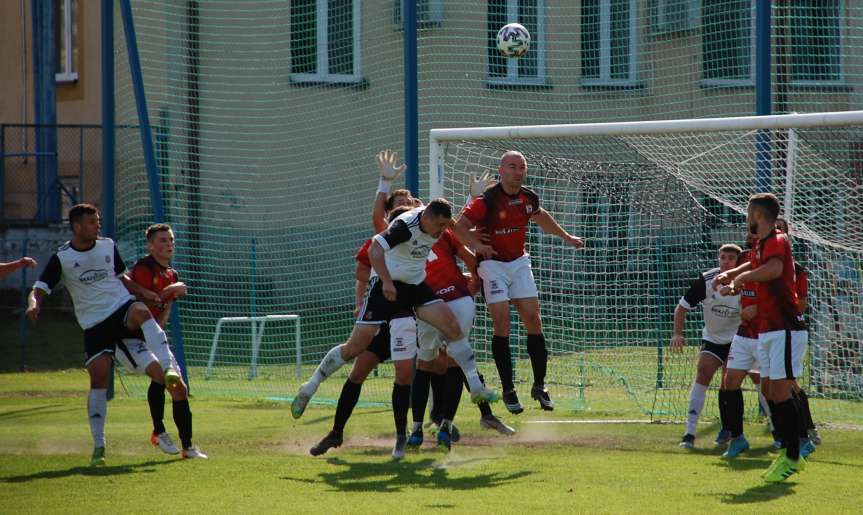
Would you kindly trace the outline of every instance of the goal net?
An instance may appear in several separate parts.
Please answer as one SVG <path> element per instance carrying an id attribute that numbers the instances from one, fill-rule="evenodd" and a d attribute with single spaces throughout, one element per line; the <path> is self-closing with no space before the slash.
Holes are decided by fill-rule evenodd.
<path id="1" fill-rule="evenodd" d="M 635 410 L 658 419 L 684 418 L 702 327 L 700 308 L 689 313 L 686 326 L 688 347 L 681 354 L 668 351 L 675 305 L 699 273 L 716 266 L 718 249 L 725 242 L 744 246 L 745 210 L 750 194 L 768 190 L 780 197 L 784 217 L 790 221 L 795 257 L 811 274 L 807 314 L 810 327 L 810 345 L 803 382 L 811 395 L 816 420 L 863 421 L 863 283 L 863 159 L 860 151 L 863 134 L 863 112 L 629 123 L 435 130 L 431 132 L 430 191 L 463 205 L 471 176 L 496 167 L 502 152 L 515 148 L 526 156 L 529 172 L 526 184 L 538 192 L 542 204 L 568 231 L 585 239 L 587 248 L 578 251 L 531 225 L 527 244 L 540 294 L 544 330 L 550 350 L 549 387 L 566 405 L 605 412 Z M 481 359 L 490 359 L 491 322 L 481 303 L 472 341 Z M 522 328 L 512 338 L 517 379 L 531 379 Z M 753 386 L 747 379 L 747 407 L 754 416 L 758 405 Z M 707 402 L 706 415 L 718 414 L 716 402 Z"/>

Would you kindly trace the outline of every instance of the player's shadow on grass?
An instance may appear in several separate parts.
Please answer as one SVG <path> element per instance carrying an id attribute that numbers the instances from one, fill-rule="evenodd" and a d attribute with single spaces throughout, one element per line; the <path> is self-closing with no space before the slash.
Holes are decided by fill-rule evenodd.
<path id="1" fill-rule="evenodd" d="M 0 413 L 0 420 L 6 420 L 34 416 L 38 416 L 48 414 L 52 414 L 67 411 L 77 411 L 81 408 L 77 406 L 71 406 L 63 404 L 49 404 L 51 405 L 46 405 L 7 411 Z"/>
<path id="2" fill-rule="evenodd" d="M 450 478 L 446 468 L 433 459 L 424 459 L 413 462 L 350 462 L 337 458 L 331 458 L 326 461 L 330 464 L 346 468 L 333 472 L 321 472 L 317 480 L 286 477 L 282 479 L 312 483 L 324 482 L 336 490 L 344 492 L 400 492 L 406 487 L 414 488 L 421 487 L 432 489 L 467 490 L 497 487 L 529 475 L 530 471 L 522 471 L 507 473 L 483 473 L 473 476 L 460 475 L 456 478 Z"/>
<path id="3" fill-rule="evenodd" d="M 49 470 L 25 475 L 0 477 L 0 482 L 7 483 L 23 483 L 36 480 L 45 479 L 59 479 L 74 476 L 112 476 L 121 474 L 140 473 L 153 473 L 158 471 L 154 467 L 178 462 L 182 460 L 152 460 L 135 464 L 119 465 L 95 467 L 87 466 L 77 466 L 61 470 Z"/>
<path id="4" fill-rule="evenodd" d="M 721 501 L 726 504 L 747 504 L 763 502 L 769 502 L 795 493 L 794 490 L 796 483 L 792 482 L 785 482 L 774 484 L 764 484 L 750 488 L 738 494 L 723 494 Z"/>

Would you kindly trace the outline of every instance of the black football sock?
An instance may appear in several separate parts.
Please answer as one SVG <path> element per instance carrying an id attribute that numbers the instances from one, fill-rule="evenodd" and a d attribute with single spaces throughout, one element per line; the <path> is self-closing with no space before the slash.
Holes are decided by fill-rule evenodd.
<path id="1" fill-rule="evenodd" d="M 729 416 L 728 394 L 726 390 L 721 389 L 718 393 L 718 400 L 719 410 L 721 425 L 722 430 L 730 430 L 729 419 L 728 414 Z"/>
<path id="2" fill-rule="evenodd" d="M 736 438 L 743 435 L 744 403 L 743 395 L 741 389 L 731 390 L 726 392 L 727 405 L 728 411 L 728 428 L 731 433 L 732 437 Z"/>
<path id="3" fill-rule="evenodd" d="M 773 400 L 768 400 L 768 405 L 770 409 L 770 416 L 773 427 L 772 433 L 775 440 L 782 440 L 782 435 L 780 428 L 779 430 L 780 425 L 779 418 L 776 412 L 776 404 Z"/>
<path id="4" fill-rule="evenodd" d="M 447 400 L 446 409 L 443 418 L 452 421 L 454 420 L 461 398 L 465 377 L 460 367 L 456 366 L 447 368 L 446 380 Z"/>
<path id="5" fill-rule="evenodd" d="M 407 420 L 407 415 L 410 404 L 410 384 L 402 385 L 394 383 L 391 397 L 392 403 L 395 426 L 397 435 L 402 435 L 406 434 Z"/>
<path id="6" fill-rule="evenodd" d="M 337 402 L 337 407 L 334 419 L 333 428 L 334 432 L 342 433 L 346 424 L 350 417 L 358 401 L 362 387 L 362 383 L 355 383 L 347 379 L 344 384 Z"/>
<path id="7" fill-rule="evenodd" d="M 799 400 L 801 413 L 803 419 L 804 425 L 807 431 L 807 437 L 808 435 L 808 430 L 815 429 L 815 425 L 812 417 L 811 412 L 808 396 L 805 391 L 801 389 L 796 395 Z"/>
<path id="8" fill-rule="evenodd" d="M 165 393 L 165 385 L 151 381 L 147 394 L 147 398 L 150 412 L 153 423 L 154 433 L 158 435 L 166 431 L 163 420 L 164 419 Z"/>
<path id="9" fill-rule="evenodd" d="M 786 456 L 793 461 L 799 459 L 800 444 L 799 435 L 799 415 L 797 411 L 797 405 L 792 397 L 784 401 L 776 403 L 776 409 L 780 425 L 780 430 L 786 450 Z"/>
<path id="10" fill-rule="evenodd" d="M 430 381 L 432 396 L 432 405 L 429 416 L 431 421 L 438 424 L 441 422 L 446 404 L 446 385 L 445 374 L 430 373 Z"/>
<path id="11" fill-rule="evenodd" d="M 187 399 L 172 402 L 173 418 L 178 430 L 179 435 L 183 449 L 189 449 L 192 445 L 192 415 L 189 404 Z"/>
<path id="12" fill-rule="evenodd" d="M 414 425 L 423 423 L 425 412 L 427 406 L 431 379 L 431 373 L 427 371 L 416 369 L 414 377 L 411 392 L 411 408 Z"/>
<path id="13" fill-rule="evenodd" d="M 490 404 L 486 401 L 482 401 L 477 405 L 482 417 L 485 418 L 492 416 L 493 414 Z M 464 382 L 465 388 L 469 390 L 469 386 L 466 377 L 465 378 Z M 483 374 L 479 374 L 480 381 L 485 385 Z"/>
<path id="14" fill-rule="evenodd" d="M 544 335 L 540 334 L 527 334 L 527 351 L 530 358 L 534 379 L 534 385 L 539 386 L 544 386 L 546 377 L 548 357 Z"/>
<path id="15" fill-rule="evenodd" d="M 506 392 L 514 389 L 511 351 L 509 341 L 509 336 L 499 336 L 495 335 L 492 339 L 492 352 L 500 378 L 503 391 Z"/>

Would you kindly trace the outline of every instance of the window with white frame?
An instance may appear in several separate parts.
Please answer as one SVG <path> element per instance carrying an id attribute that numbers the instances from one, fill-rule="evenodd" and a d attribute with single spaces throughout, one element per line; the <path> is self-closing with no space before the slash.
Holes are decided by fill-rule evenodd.
<path id="1" fill-rule="evenodd" d="M 697 25 L 697 21 L 700 8 L 699 4 L 699 0 L 652 0 L 651 7 L 651 13 L 653 24 L 654 32 L 659 33 L 667 33 L 688 30 L 693 28 Z"/>
<path id="2" fill-rule="evenodd" d="M 637 84 L 638 68 L 638 2 L 634 0 L 582 0 L 581 16 L 581 84 L 589 86 L 629 86 Z"/>
<path id="3" fill-rule="evenodd" d="M 361 0 L 291 0 L 290 5 L 291 37 L 291 82 L 301 82 L 358 83 L 362 81 L 361 70 Z"/>
<path id="4" fill-rule="evenodd" d="M 842 0 L 795 0 L 773 14 L 773 25 L 786 27 L 790 43 L 787 48 L 791 82 L 799 84 L 816 83 L 839 83 L 842 79 L 841 61 L 843 14 Z M 709 85 L 753 85 L 755 76 L 756 0 L 704 0 L 702 28 L 703 37 L 703 82 Z"/>
<path id="5" fill-rule="evenodd" d="M 488 83 L 494 85 L 535 85 L 539 86 L 547 84 L 545 57 L 545 15 L 544 0 L 488 0 L 487 22 L 488 40 L 487 46 L 488 64 Z M 521 58 L 505 58 L 497 48 L 496 36 L 500 28 L 507 24 L 513 22 L 522 24 L 531 35 L 530 50 Z"/>
<path id="6" fill-rule="evenodd" d="M 702 54 L 703 82 L 708 85 L 754 85 L 755 57 L 755 15 L 756 0 L 704 0 L 702 10 Z"/>
<path id="7" fill-rule="evenodd" d="M 811 83 L 838 82 L 842 80 L 841 63 L 843 3 L 839 0 L 796 0 L 788 4 L 790 18 L 791 56 L 791 81 L 802 83 Z"/>
<path id="8" fill-rule="evenodd" d="M 73 82 L 78 79 L 77 70 L 78 48 L 77 43 L 76 0 L 55 0 L 54 5 L 55 22 L 54 27 L 56 58 L 56 67 L 55 78 L 56 82 Z"/>

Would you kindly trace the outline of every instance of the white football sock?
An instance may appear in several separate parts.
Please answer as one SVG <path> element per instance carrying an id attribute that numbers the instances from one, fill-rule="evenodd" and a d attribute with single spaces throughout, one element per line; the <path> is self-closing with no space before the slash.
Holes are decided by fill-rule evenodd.
<path id="1" fill-rule="evenodd" d="M 91 389 L 88 398 L 88 411 L 89 423 L 94 444 L 94 447 L 105 447 L 105 434 L 104 429 L 107 410 L 107 389 Z"/>
<path id="2" fill-rule="evenodd" d="M 447 344 L 447 354 L 455 360 L 464 373 L 468 383 L 469 391 L 473 394 L 482 390 L 485 387 L 479 377 L 473 352 L 466 337 L 461 339 Z"/>
<path id="3" fill-rule="evenodd" d="M 319 365 L 308 382 L 308 388 L 314 388 L 309 393 L 314 393 L 320 384 L 331 376 L 337 371 L 346 363 L 341 354 L 342 345 L 337 345 L 328 352 Z"/>
<path id="4" fill-rule="evenodd" d="M 166 370 L 172 366 L 173 359 L 168 343 L 166 334 L 154 319 L 150 318 L 141 325 L 141 329 L 148 349 L 156 356 L 162 369 Z"/>
<path id="5" fill-rule="evenodd" d="M 686 426 L 686 434 L 696 435 L 696 426 L 703 408 L 708 387 L 695 382 L 693 382 L 689 397 L 689 402 Z"/>

